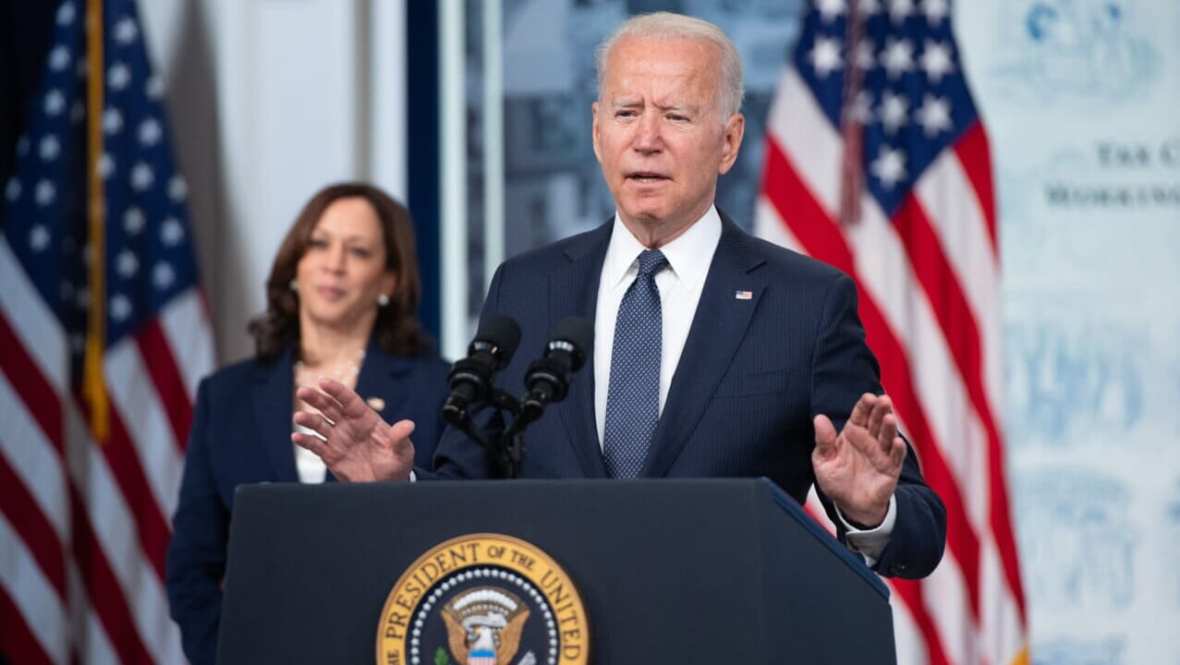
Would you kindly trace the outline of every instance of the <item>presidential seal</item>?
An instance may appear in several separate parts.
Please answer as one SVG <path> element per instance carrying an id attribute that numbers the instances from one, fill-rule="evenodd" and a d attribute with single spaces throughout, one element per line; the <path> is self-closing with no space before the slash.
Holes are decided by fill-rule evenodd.
<path id="1" fill-rule="evenodd" d="M 586 613 L 577 589 L 561 567 L 544 552 L 523 540 L 500 534 L 484 533 L 461 536 L 441 543 L 418 558 L 400 577 L 388 596 L 378 623 L 376 665 L 587 665 L 589 653 L 589 632 Z"/>

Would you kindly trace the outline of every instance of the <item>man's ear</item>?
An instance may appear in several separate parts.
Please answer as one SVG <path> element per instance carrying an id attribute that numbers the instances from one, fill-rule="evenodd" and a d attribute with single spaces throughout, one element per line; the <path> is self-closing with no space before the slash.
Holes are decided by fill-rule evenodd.
<path id="1" fill-rule="evenodd" d="M 722 158 L 719 165 L 719 174 L 723 175 L 729 171 L 735 162 L 739 152 L 744 133 L 745 119 L 743 114 L 735 113 L 726 121 L 723 139 Z"/>
<path id="2" fill-rule="evenodd" d="M 599 140 L 599 111 L 601 107 L 599 101 L 592 102 L 592 141 L 594 153 L 597 161 L 601 162 L 601 156 Z"/>

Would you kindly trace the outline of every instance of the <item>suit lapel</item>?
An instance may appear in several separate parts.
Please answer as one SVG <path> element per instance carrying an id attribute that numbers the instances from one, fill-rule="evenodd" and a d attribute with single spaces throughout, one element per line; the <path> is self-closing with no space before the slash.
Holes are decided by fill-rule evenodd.
<path id="1" fill-rule="evenodd" d="M 264 447 L 276 480 L 282 482 L 294 482 L 298 480 L 294 457 L 293 444 L 291 440 L 294 391 L 293 362 L 293 349 L 288 348 L 275 362 L 259 366 L 253 393 L 255 418 L 257 423 L 257 435 L 261 437 L 260 445 Z"/>
<path id="2" fill-rule="evenodd" d="M 766 284 L 752 273 L 764 260 L 747 250 L 748 237 L 722 214 L 723 231 L 706 279 L 698 306 L 665 403 L 645 466 L 640 475 L 644 477 L 663 477 L 681 452 L 711 400 L 717 385 L 730 366 L 735 353 L 742 341 Z"/>
<path id="3" fill-rule="evenodd" d="M 593 323 L 596 317 L 598 290 L 602 268 L 611 233 L 611 221 L 580 239 L 564 251 L 569 263 L 550 275 L 549 330 L 562 319 L 572 316 L 582 317 Z M 556 406 L 566 431 L 568 440 L 574 451 L 584 475 L 590 478 L 606 478 L 606 470 L 598 443 L 594 407 L 595 386 L 593 348 L 591 343 L 585 365 L 575 375 L 567 398 Z M 595 335 L 604 333 L 596 330 Z"/>
<path id="4" fill-rule="evenodd" d="M 412 370 L 415 362 L 403 357 L 390 355 L 383 351 L 375 340 L 370 341 L 357 381 L 356 391 L 364 401 L 390 423 L 395 414 L 399 413 L 404 402 L 409 399 L 412 386 L 405 378 Z"/>

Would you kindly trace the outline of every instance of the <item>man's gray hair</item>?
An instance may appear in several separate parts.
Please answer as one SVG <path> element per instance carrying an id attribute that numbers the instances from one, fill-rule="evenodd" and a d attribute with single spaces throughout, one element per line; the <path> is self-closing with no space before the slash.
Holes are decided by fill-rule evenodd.
<path id="1" fill-rule="evenodd" d="M 634 16 L 620 25 L 597 49 L 596 60 L 600 96 L 608 57 L 611 51 L 620 40 L 627 38 L 682 39 L 706 41 L 716 46 L 721 54 L 718 63 L 720 75 L 719 87 L 720 99 L 719 107 L 724 119 L 740 110 L 744 92 L 741 60 L 735 46 L 720 28 L 706 20 L 668 12 L 656 12 Z"/>

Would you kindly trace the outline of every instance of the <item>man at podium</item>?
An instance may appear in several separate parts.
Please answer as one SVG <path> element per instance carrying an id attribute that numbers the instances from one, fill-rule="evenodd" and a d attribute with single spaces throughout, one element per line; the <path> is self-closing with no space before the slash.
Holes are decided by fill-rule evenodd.
<path id="1" fill-rule="evenodd" d="M 704 21 L 665 12 L 631 18 L 598 51 L 599 96 L 593 107 L 593 148 L 617 207 L 616 215 L 596 229 L 512 259 L 500 266 L 490 286 L 481 317 L 508 316 L 520 323 L 523 349 L 541 349 L 552 325 L 571 315 L 594 321 L 595 339 L 584 370 L 576 376 L 564 401 L 551 406 L 529 429 L 521 476 L 536 478 L 768 477 L 801 503 L 814 482 L 841 539 L 881 575 L 917 578 L 930 574 L 942 556 L 946 527 L 944 505 L 925 482 L 879 381 L 878 363 L 865 343 L 852 280 L 831 267 L 747 235 L 714 205 L 717 179 L 734 165 L 744 133 L 741 63 L 734 46 L 719 28 Z M 387 424 L 344 385 L 324 380 L 319 389 L 302 388 L 297 396 L 320 412 L 297 412 L 295 421 L 316 434 L 293 434 L 293 441 L 322 457 L 337 479 L 354 481 L 494 477 L 495 469 L 483 448 L 452 427 L 439 442 L 432 469 L 413 468 L 412 421 Z M 529 359 L 520 354 L 498 375 L 502 386 L 521 386 Z"/>

